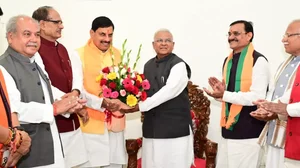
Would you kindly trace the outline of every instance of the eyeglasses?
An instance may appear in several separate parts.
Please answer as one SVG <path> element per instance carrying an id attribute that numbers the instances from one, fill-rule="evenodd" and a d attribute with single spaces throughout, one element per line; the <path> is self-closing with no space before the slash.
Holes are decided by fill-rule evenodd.
<path id="1" fill-rule="evenodd" d="M 228 32 L 227 36 L 230 37 L 232 35 L 236 37 L 242 34 L 247 34 L 247 32 L 240 32 L 235 31 L 231 32 Z"/>
<path id="2" fill-rule="evenodd" d="M 300 35 L 300 33 L 295 33 L 291 34 L 287 33 L 283 35 L 283 38 L 288 38 L 293 36 L 297 36 Z"/>
<path id="3" fill-rule="evenodd" d="M 168 43 L 172 43 L 173 42 L 172 39 L 156 39 L 155 42 L 158 43 L 164 43 L 162 42 Z"/>
<path id="4" fill-rule="evenodd" d="M 50 22 L 51 22 L 57 25 L 59 25 L 63 24 L 63 21 L 61 20 L 52 20 L 48 19 L 43 21 Z"/>

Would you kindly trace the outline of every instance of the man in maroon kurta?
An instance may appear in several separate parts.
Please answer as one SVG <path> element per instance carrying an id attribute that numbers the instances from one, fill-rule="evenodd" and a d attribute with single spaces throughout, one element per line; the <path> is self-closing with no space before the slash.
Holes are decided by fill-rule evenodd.
<path id="1" fill-rule="evenodd" d="M 64 96 L 75 96 L 79 97 L 82 87 L 82 79 L 76 79 L 73 75 L 76 70 L 72 69 L 72 62 L 65 47 L 57 41 L 61 36 L 61 32 L 64 27 L 62 21 L 58 12 L 51 7 L 47 6 L 44 6 L 37 9 L 33 14 L 33 18 L 39 21 L 41 30 L 41 46 L 39 50 L 39 53 L 43 63 L 46 71 L 48 74 L 51 81 L 52 85 L 64 93 L 69 93 Z M 65 158 L 66 165 L 68 168 L 77 166 L 87 161 L 87 157 L 82 134 L 80 127 L 79 119 L 76 113 L 64 116 L 60 115 L 56 116 L 56 120 L 57 124 L 64 150 Z M 86 120 L 85 116 L 83 114 L 83 119 Z M 82 115 L 80 112 L 77 114 Z"/>

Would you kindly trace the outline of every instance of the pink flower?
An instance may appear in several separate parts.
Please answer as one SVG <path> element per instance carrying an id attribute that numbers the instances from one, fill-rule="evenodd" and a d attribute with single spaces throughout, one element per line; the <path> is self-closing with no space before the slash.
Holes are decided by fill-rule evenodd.
<path id="1" fill-rule="evenodd" d="M 125 78 L 122 83 L 124 86 L 128 85 L 132 85 L 132 82 L 130 78 Z"/>
<path id="2" fill-rule="evenodd" d="M 148 80 L 145 80 L 142 82 L 142 86 L 144 90 L 149 90 L 150 88 L 150 84 Z"/>
<path id="3" fill-rule="evenodd" d="M 120 89 L 120 94 L 122 97 L 126 96 L 126 92 L 123 88 L 121 91 Z"/>
<path id="4" fill-rule="evenodd" d="M 120 94 L 116 91 L 115 91 L 111 93 L 110 97 L 114 99 L 116 99 L 119 95 Z"/>
<path id="5" fill-rule="evenodd" d="M 107 88 L 105 89 L 103 89 L 103 95 L 105 98 L 109 98 L 111 95 L 111 89 Z"/>
<path id="6" fill-rule="evenodd" d="M 142 94 L 143 93 L 139 91 L 137 95 L 136 96 L 136 97 L 140 97 Z"/>

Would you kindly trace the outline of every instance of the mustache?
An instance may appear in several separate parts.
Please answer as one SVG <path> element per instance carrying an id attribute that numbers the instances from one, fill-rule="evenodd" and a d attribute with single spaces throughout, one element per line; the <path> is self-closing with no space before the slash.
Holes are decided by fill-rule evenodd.
<path id="1" fill-rule="evenodd" d="M 30 42 L 25 46 L 28 47 L 38 47 L 38 44 L 34 42 Z"/>
<path id="2" fill-rule="evenodd" d="M 100 41 L 101 43 L 105 43 L 110 44 L 110 41 Z"/>
<path id="3" fill-rule="evenodd" d="M 237 42 L 239 41 L 236 39 L 229 39 L 228 41 L 229 43 L 234 41 Z"/>

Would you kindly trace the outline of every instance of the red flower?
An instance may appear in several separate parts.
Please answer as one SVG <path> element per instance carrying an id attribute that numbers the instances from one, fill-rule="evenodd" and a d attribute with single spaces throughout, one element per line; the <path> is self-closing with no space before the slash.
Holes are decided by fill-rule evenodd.
<path id="1" fill-rule="evenodd" d="M 110 73 L 109 67 L 106 67 L 102 69 L 103 74 L 104 73 L 108 73 L 106 74 Z"/>
<path id="2" fill-rule="evenodd" d="M 132 92 L 134 95 L 138 95 L 139 91 L 140 90 L 136 87 L 135 86 L 133 90 L 132 91 Z"/>
<path id="3" fill-rule="evenodd" d="M 131 84 L 127 84 L 129 85 L 124 85 L 125 90 L 128 92 L 132 92 L 134 90 L 134 86 Z"/>
<path id="4" fill-rule="evenodd" d="M 107 81 L 106 79 L 101 79 L 100 84 L 100 86 L 106 85 Z"/>
<path id="5" fill-rule="evenodd" d="M 145 77 L 144 74 L 140 74 L 140 75 L 143 81 L 144 79 L 145 81 Z"/>
<path id="6" fill-rule="evenodd" d="M 141 97 L 142 102 L 143 101 L 147 99 L 147 93 L 144 91 L 143 90 Z"/>
<path id="7" fill-rule="evenodd" d="M 135 84 L 135 86 L 139 88 L 140 86 L 141 88 L 141 82 L 140 81 L 136 81 Z"/>
<path id="8" fill-rule="evenodd" d="M 115 82 L 110 82 L 109 84 L 109 88 L 114 89 L 116 89 L 116 85 L 117 86 Z"/>

